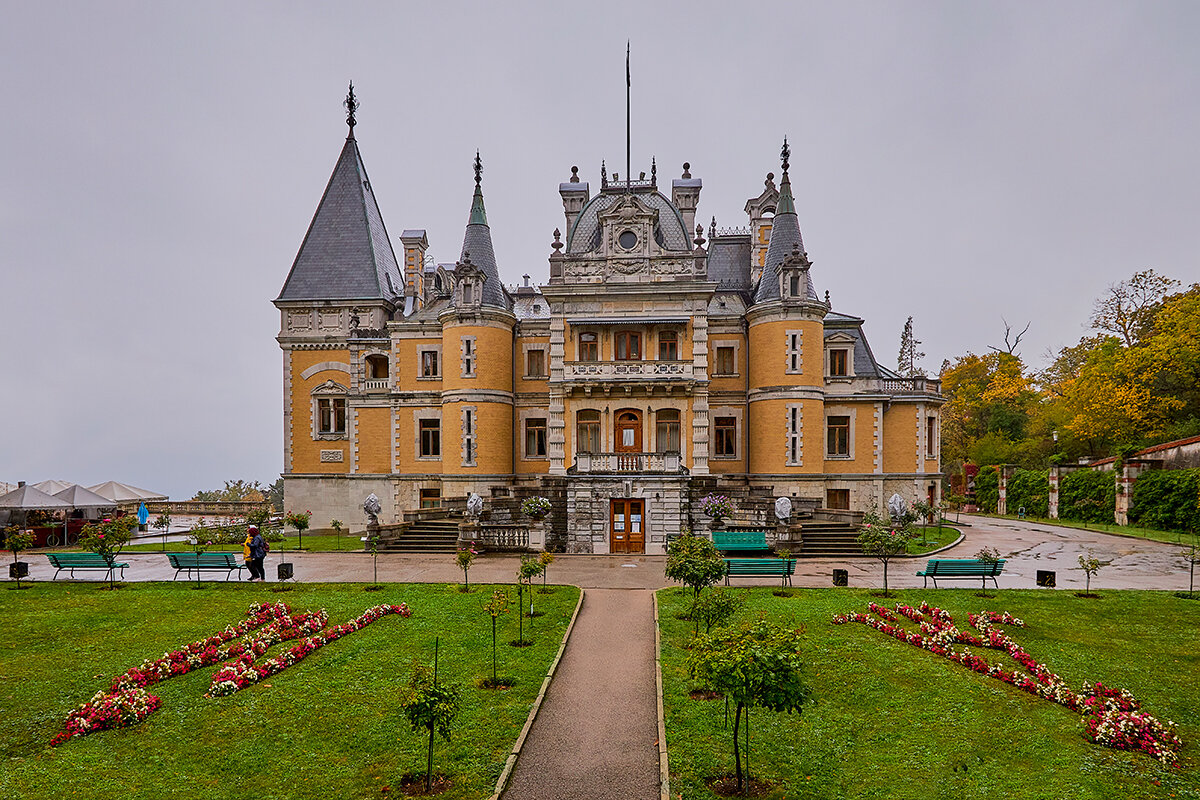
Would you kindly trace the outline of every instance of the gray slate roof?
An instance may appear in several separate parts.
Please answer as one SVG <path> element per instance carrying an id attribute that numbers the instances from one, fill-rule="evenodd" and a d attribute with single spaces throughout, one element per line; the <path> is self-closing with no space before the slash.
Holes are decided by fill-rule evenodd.
<path id="1" fill-rule="evenodd" d="M 779 266 L 792 252 L 794 246 L 798 248 L 800 253 L 806 253 L 802 239 L 797 215 L 793 213 L 785 213 L 774 216 L 764 269 L 754 296 L 755 303 L 776 299 L 780 297 L 779 278 Z M 820 300 L 810 275 L 808 279 L 807 294 L 810 299 Z"/>
<path id="2" fill-rule="evenodd" d="M 586 204 L 568 236 L 567 253 L 584 253 L 598 250 L 600 243 L 599 213 L 615 205 L 624 195 L 619 192 L 611 190 L 594 197 Z M 662 246 L 669 251 L 691 251 L 692 239 L 684 228 L 681 214 L 669 199 L 656 190 L 648 191 L 635 191 L 636 197 L 648 206 L 658 211 L 658 233 L 662 233 Z"/>
<path id="3" fill-rule="evenodd" d="M 510 306 L 508 297 L 500 280 L 492 243 L 489 225 L 476 223 L 467 225 L 461 255 L 469 255 L 471 263 L 480 269 L 487 276 L 483 286 L 482 305 L 496 307 L 508 310 Z"/>
<path id="4" fill-rule="evenodd" d="M 876 361 L 862 329 L 863 318 L 831 312 L 824 317 L 824 338 L 827 339 L 836 334 L 848 335 L 854 338 L 853 351 L 854 374 L 859 377 L 887 378 L 897 376 Z"/>
<path id="5" fill-rule="evenodd" d="M 403 291 L 404 281 L 355 140 L 349 137 L 346 142 L 303 242 L 279 296 L 279 301 L 308 300 L 393 299 Z"/>
<path id="6" fill-rule="evenodd" d="M 707 279 L 717 283 L 719 290 L 747 291 L 751 289 L 751 262 L 752 248 L 750 235 L 743 235 L 715 237 L 709 244 L 707 261 Z"/>

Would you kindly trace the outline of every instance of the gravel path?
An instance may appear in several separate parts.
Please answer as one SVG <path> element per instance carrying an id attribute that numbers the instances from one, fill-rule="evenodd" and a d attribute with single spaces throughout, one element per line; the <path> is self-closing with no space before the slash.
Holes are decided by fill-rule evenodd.
<path id="1" fill-rule="evenodd" d="M 654 658 L 653 596 L 651 590 L 589 589 L 554 679 L 525 742 L 503 800 L 656 800 L 659 795 L 659 775 Z"/>

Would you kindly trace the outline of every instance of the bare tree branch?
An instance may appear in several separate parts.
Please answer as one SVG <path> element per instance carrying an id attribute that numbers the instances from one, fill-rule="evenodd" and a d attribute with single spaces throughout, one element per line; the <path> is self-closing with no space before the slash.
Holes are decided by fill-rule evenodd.
<path id="1" fill-rule="evenodd" d="M 1005 345 L 1004 349 L 989 345 L 989 349 L 1002 353 L 1019 357 L 1019 353 L 1015 353 L 1015 349 L 1019 344 L 1024 335 L 1029 329 L 1031 325 L 1031 321 L 1027 323 L 1024 329 L 1010 342 L 1011 334 L 1011 325 L 1003 318 L 1005 329 L 1004 341 Z"/>

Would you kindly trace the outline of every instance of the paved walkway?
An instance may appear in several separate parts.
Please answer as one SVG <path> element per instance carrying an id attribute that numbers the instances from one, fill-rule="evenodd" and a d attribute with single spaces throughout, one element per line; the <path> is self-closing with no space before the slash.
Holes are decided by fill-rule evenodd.
<path id="1" fill-rule="evenodd" d="M 1084 573 L 1078 569 L 1078 556 L 1090 552 L 1107 564 L 1091 583 L 1098 589 L 1187 589 L 1188 569 L 1184 548 L 1177 545 L 1037 523 L 971 516 L 963 518 L 965 541 L 939 556 L 969 558 L 984 546 L 998 549 L 1007 562 L 999 583 L 1000 588 L 1034 588 L 1036 570 L 1056 570 L 1058 588 L 1076 589 L 1084 586 Z M 664 556 L 617 556 L 559 555 L 549 568 L 548 581 L 590 588 L 652 589 L 674 585 L 664 577 Z M 373 580 L 372 556 L 364 553 L 287 553 L 271 552 L 266 560 L 267 577 L 274 579 L 277 564 L 284 558 L 294 563 L 296 579 L 306 582 L 369 582 Z M 463 578 L 451 555 L 384 554 L 378 556 L 379 581 L 453 583 Z M 847 568 L 851 587 L 882 588 L 882 567 L 877 560 L 863 557 L 799 560 L 793 582 L 796 587 L 831 587 L 833 568 Z M 171 580 L 175 574 L 161 553 L 124 553 L 120 560 L 131 563 L 125 578 L 130 581 Z M 519 561 L 518 556 L 488 556 L 478 559 L 470 572 L 472 583 L 514 583 Z M 922 580 L 914 574 L 924 566 L 924 558 L 893 559 L 889 568 L 889 587 L 922 587 Z M 34 580 L 49 580 L 55 572 L 46 559 L 36 552 L 23 554 Z M 778 582 L 767 578 L 738 578 L 737 585 L 768 585 Z M 81 577 L 97 580 L 99 573 L 80 573 Z M 970 582 L 956 581 L 948 586 L 970 587 Z"/>
<path id="2" fill-rule="evenodd" d="M 659 795 L 659 776 L 654 647 L 653 595 L 649 590 L 586 589 L 584 602 L 554 679 L 526 740 L 503 800 L 655 800 Z"/>

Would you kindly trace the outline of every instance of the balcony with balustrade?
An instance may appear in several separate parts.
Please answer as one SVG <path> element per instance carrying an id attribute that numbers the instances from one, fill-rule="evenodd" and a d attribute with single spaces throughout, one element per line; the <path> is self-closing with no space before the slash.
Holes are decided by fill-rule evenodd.
<path id="1" fill-rule="evenodd" d="M 576 454 L 574 466 L 568 470 L 568 474 L 618 474 L 649 473 L 677 475 L 688 474 L 688 468 L 684 466 L 680 452 L 671 451 L 658 453 L 638 452 L 601 452 L 593 453 L 581 452 Z"/>
<path id="2" fill-rule="evenodd" d="M 689 388 L 694 384 L 694 366 L 692 361 L 676 360 L 615 360 L 611 361 L 563 361 L 563 389 L 569 393 L 578 388 L 591 392 L 593 388 L 620 386 L 627 388 L 638 387 L 651 391 L 658 387 Z"/>

